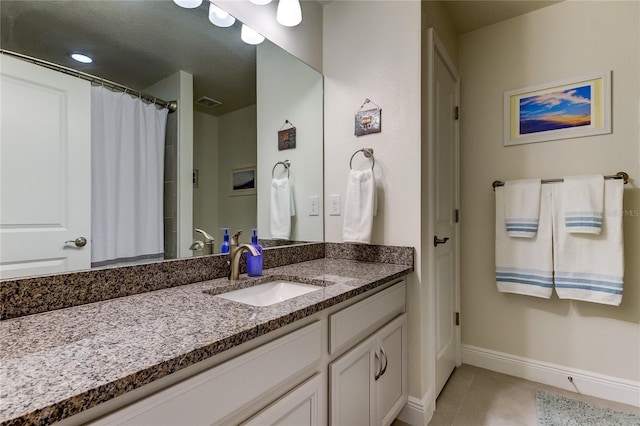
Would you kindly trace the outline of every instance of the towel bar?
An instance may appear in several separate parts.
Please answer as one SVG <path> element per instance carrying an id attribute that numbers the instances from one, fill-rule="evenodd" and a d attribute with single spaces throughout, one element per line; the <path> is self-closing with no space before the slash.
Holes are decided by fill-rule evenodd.
<path id="1" fill-rule="evenodd" d="M 623 179 L 625 185 L 628 183 L 629 177 L 628 173 L 624 172 L 618 172 L 617 174 L 613 175 L 604 176 L 605 179 Z M 541 181 L 543 184 L 550 183 L 562 182 L 565 180 L 562 178 L 556 178 L 552 179 L 544 179 Z M 497 187 L 504 186 L 504 181 L 497 180 L 492 183 L 493 191 Z"/>

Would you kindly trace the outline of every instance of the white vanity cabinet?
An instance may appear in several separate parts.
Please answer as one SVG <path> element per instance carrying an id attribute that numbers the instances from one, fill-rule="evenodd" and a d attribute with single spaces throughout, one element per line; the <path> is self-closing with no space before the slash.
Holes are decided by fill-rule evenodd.
<path id="1" fill-rule="evenodd" d="M 404 313 L 405 301 L 405 283 L 399 283 L 330 317 L 332 339 L 338 335 L 343 337 L 335 341 L 337 347 L 353 346 L 347 342 L 357 341 L 362 334 L 363 329 L 368 330 L 379 323 L 380 318 L 391 316 L 396 317 L 329 365 L 330 425 L 389 425 L 399 413 L 407 400 L 407 321 Z M 347 324 L 351 331 L 351 336 L 345 333 L 345 329 L 338 326 Z"/>
<path id="2" fill-rule="evenodd" d="M 310 375 L 319 369 L 322 350 L 322 331 L 321 320 L 311 324 L 277 339 L 197 375 L 132 404 L 90 424 L 93 425 L 203 425 L 236 423 L 238 418 L 247 417 L 259 410 L 251 408 L 259 401 L 272 395 L 281 394 L 292 380 L 306 374 Z"/>
<path id="3" fill-rule="evenodd" d="M 357 302 L 334 306 L 315 314 L 300 325 L 289 324 L 293 331 L 281 330 L 280 336 L 260 344 L 256 342 L 252 349 L 159 390 L 124 406 L 112 407 L 107 415 L 87 423 L 78 416 L 71 417 L 66 424 L 118 425 L 213 425 L 223 424 L 319 426 L 326 425 L 389 425 L 407 402 L 407 330 L 405 308 L 405 281 L 398 281 L 371 295 L 359 297 Z"/>

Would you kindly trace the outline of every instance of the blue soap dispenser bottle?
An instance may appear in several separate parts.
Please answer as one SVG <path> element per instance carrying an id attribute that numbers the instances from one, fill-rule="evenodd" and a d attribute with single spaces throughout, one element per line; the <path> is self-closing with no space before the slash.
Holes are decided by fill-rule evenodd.
<path id="1" fill-rule="evenodd" d="M 220 229 L 224 231 L 223 240 L 223 241 L 221 245 L 221 252 L 222 254 L 229 253 L 230 249 L 229 238 L 228 229 L 230 228 L 222 228 Z"/>
<path id="2" fill-rule="evenodd" d="M 247 251 L 247 274 L 252 277 L 257 276 L 261 276 L 263 267 L 263 261 L 262 257 L 263 249 L 258 242 L 257 229 L 253 229 L 253 233 L 251 243 L 254 247 L 260 254 L 256 256 L 251 255 L 251 253 Z"/>

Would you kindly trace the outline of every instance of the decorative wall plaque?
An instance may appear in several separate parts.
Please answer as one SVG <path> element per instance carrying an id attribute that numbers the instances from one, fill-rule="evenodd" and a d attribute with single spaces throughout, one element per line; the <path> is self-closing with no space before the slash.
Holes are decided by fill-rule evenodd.
<path id="1" fill-rule="evenodd" d="M 354 132 L 356 136 L 360 136 L 372 133 L 377 133 L 381 132 L 381 108 L 367 98 L 360 108 L 360 110 L 355 113 L 355 130 Z M 362 109 L 367 103 L 371 103 L 375 105 L 376 109 L 362 110 Z"/>
<path id="2" fill-rule="evenodd" d="M 293 124 L 286 119 L 285 125 L 289 124 L 293 127 L 286 129 L 278 131 L 278 149 L 279 151 L 283 150 L 296 148 L 296 127 L 292 125 Z"/>

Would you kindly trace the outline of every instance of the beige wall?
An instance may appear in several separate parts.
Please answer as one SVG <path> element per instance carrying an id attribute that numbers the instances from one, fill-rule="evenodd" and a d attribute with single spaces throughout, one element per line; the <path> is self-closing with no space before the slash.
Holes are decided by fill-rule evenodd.
<path id="1" fill-rule="evenodd" d="M 222 241 L 218 221 L 218 193 L 219 189 L 218 176 L 218 117 L 194 111 L 194 144 L 193 167 L 199 171 L 199 186 L 193 189 L 193 228 L 198 228 L 210 233 L 215 238 L 215 249 L 218 253 Z M 194 232 L 193 237 L 198 240 L 203 240 L 203 235 Z M 201 252 L 195 254 L 201 256 Z"/>
<path id="2" fill-rule="evenodd" d="M 494 279 L 494 200 L 491 184 L 493 180 L 535 177 L 561 177 L 566 175 L 627 172 L 638 181 L 640 177 L 640 132 L 639 128 L 640 70 L 640 2 L 564 2 L 464 35 L 460 39 L 460 65 L 462 88 L 461 165 L 462 251 L 461 256 L 462 340 L 463 344 L 635 381 L 640 380 L 640 261 L 640 189 L 633 182 L 625 188 L 625 208 L 629 214 L 624 220 L 625 236 L 625 284 L 622 305 L 617 307 L 582 302 L 541 299 L 497 292 Z M 613 134 L 508 147 L 503 147 L 503 93 L 507 90 L 589 74 L 604 70 L 613 70 Z"/>
<path id="3" fill-rule="evenodd" d="M 325 169 L 325 196 L 341 194 L 343 206 L 351 154 L 363 147 L 372 147 L 375 152 L 375 171 L 378 188 L 378 214 L 374 219 L 372 243 L 416 247 L 416 271 L 420 271 L 420 118 L 421 4 L 416 1 L 337 1 L 324 6 L 323 71 L 325 78 Z M 431 354 L 425 346 L 424 325 L 420 318 L 425 293 L 420 280 L 420 272 L 408 276 L 409 347 L 410 395 L 421 399 L 426 391 L 425 358 Z M 367 97 L 382 108 L 382 133 L 354 137 L 354 113 Z M 325 211 L 325 241 L 342 242 L 343 216 L 331 216 Z"/>
<path id="4" fill-rule="evenodd" d="M 323 211 L 323 120 L 323 79 L 321 74 L 274 44 L 266 42 L 257 47 L 256 67 L 258 166 L 258 225 L 261 238 L 271 238 L 270 229 L 271 184 L 273 167 L 279 161 L 289 160 L 291 164 L 290 171 L 290 180 L 293 186 L 293 196 L 297 214 L 292 218 L 290 239 L 300 241 L 323 241 L 323 215 L 309 216 L 309 196 L 317 196 L 319 201 L 319 212 Z M 285 119 L 296 125 L 296 148 L 279 151 L 277 133 L 285 125 Z M 281 165 L 276 168 L 275 176 L 282 177 L 284 170 Z"/>
<path id="5" fill-rule="evenodd" d="M 444 45 L 451 60 L 457 67 L 459 62 L 458 57 L 458 35 L 456 31 L 449 15 L 442 5 L 441 1 L 424 1 L 422 8 L 423 30 L 433 27 L 437 35 Z M 425 54 L 423 51 L 423 60 L 425 60 Z M 424 42 L 423 47 L 427 44 Z"/>
<path id="6" fill-rule="evenodd" d="M 219 185 L 218 200 L 218 209 L 219 227 L 229 227 L 230 236 L 237 230 L 243 230 L 242 243 L 250 242 L 251 230 L 257 226 L 256 216 L 257 206 L 257 195 L 231 196 L 231 170 L 237 168 L 256 167 L 256 106 L 253 105 L 218 117 L 218 136 L 219 152 L 218 163 L 218 181 Z M 218 233 L 216 248 L 218 250 L 222 241 L 222 233 Z"/>

